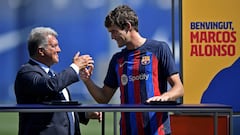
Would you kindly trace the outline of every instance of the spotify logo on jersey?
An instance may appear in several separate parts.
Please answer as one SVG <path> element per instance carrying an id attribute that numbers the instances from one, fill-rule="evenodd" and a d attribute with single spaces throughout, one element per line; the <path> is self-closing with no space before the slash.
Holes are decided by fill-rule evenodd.
<path id="1" fill-rule="evenodd" d="M 133 82 L 137 80 L 148 80 L 149 76 L 149 74 L 148 74 L 143 73 L 138 75 L 132 76 L 134 75 L 127 76 L 126 74 L 122 74 L 121 78 L 121 82 L 124 87 L 128 82 L 129 81 Z"/>

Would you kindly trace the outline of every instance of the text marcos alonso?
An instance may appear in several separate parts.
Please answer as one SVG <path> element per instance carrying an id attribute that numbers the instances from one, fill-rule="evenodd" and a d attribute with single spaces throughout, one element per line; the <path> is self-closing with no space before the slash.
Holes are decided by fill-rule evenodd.
<path id="1" fill-rule="evenodd" d="M 237 40 L 236 33 L 232 25 L 232 22 L 191 22 L 190 27 L 191 28 L 190 35 L 190 44 L 191 42 L 190 56 L 234 56 L 236 53 L 236 45 L 235 45 Z"/>

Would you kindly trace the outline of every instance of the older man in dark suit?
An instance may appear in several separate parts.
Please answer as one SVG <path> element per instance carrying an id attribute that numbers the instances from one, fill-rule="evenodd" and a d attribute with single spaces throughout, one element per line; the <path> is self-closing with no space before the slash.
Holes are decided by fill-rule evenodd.
<path id="1" fill-rule="evenodd" d="M 17 74 L 15 82 L 15 92 L 18 105 L 19 104 L 35 104 L 42 103 L 47 101 L 60 100 L 65 100 L 69 101 L 71 98 L 67 86 L 79 81 L 79 71 L 92 69 L 94 61 L 89 55 L 81 55 L 78 53 L 74 56 L 72 64 L 66 69 L 59 73 L 55 73 L 50 67 L 54 64 L 59 63 L 59 58 L 58 54 L 61 50 L 57 38 L 57 32 L 51 28 L 47 27 L 37 27 L 32 30 L 29 36 L 28 43 L 28 49 L 30 57 L 29 61 L 21 67 Z M 23 113 L 19 112 L 19 135 L 80 135 L 79 122 L 86 124 L 88 123 L 89 118 L 93 119 L 97 119 L 101 120 L 101 112 L 87 112 L 89 113 L 82 112 L 80 113 L 72 112 L 68 115 L 70 113 L 64 112 L 42 113 Z M 91 74 L 91 71 L 88 72 Z"/>

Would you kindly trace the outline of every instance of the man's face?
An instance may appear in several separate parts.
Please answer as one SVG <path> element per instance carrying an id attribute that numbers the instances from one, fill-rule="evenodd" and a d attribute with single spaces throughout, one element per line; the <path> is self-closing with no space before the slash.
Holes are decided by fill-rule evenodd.
<path id="1" fill-rule="evenodd" d="M 128 42 L 128 34 L 125 30 L 121 30 L 119 27 L 112 25 L 114 26 L 110 26 L 108 29 L 108 31 L 111 35 L 111 38 L 115 40 L 117 43 L 119 48 L 125 46 Z"/>
<path id="2" fill-rule="evenodd" d="M 59 56 L 58 54 L 61 50 L 59 46 L 58 41 L 55 36 L 51 35 L 48 35 L 48 44 L 46 48 L 45 47 L 43 52 L 44 56 L 44 61 L 46 64 L 46 65 L 50 66 L 54 64 L 59 62 Z"/>

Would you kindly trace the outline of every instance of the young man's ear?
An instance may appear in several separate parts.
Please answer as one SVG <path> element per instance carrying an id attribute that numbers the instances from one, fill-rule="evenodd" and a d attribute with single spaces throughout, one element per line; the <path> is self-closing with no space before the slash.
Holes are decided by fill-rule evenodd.
<path id="1" fill-rule="evenodd" d="M 130 22 L 126 22 L 125 27 L 126 28 L 124 28 L 126 32 L 133 30 L 132 29 L 131 23 Z"/>

